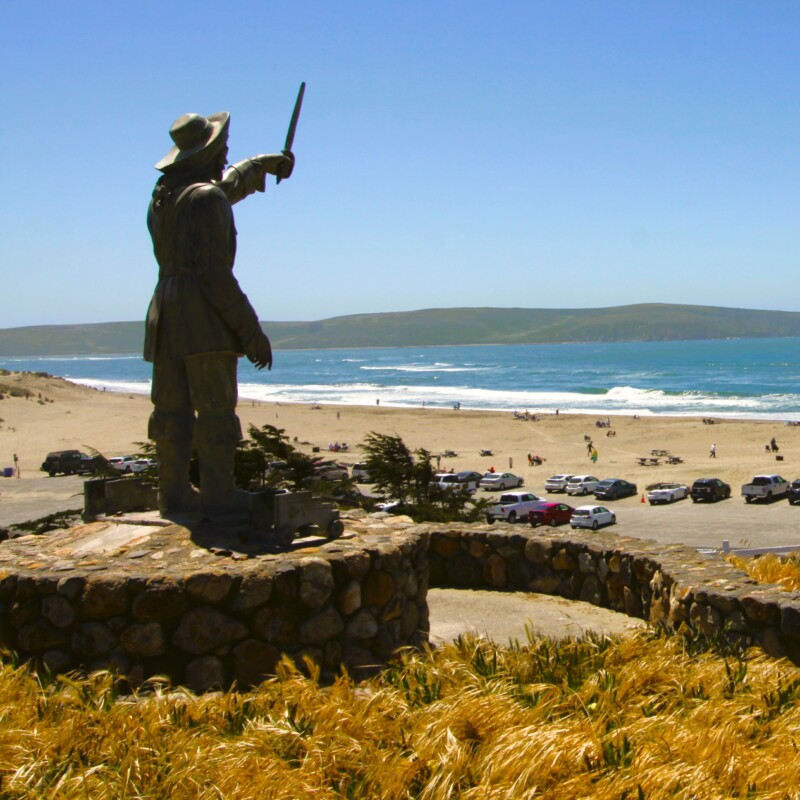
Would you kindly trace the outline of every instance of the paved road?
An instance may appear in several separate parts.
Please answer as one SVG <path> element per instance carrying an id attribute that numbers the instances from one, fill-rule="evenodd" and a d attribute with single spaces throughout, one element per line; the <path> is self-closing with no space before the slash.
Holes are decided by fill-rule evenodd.
<path id="1" fill-rule="evenodd" d="M 43 473 L 19 478 L 0 478 L 0 526 L 7 526 L 11 524 L 40 518 L 59 511 L 83 507 L 83 476 L 58 476 L 51 478 Z"/>

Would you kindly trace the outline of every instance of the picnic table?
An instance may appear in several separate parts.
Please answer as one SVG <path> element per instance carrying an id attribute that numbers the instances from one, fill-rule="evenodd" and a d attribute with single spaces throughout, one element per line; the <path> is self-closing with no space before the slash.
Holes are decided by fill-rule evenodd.
<path id="1" fill-rule="evenodd" d="M 681 464 L 685 461 L 681 457 L 674 455 L 670 455 L 667 459 L 667 464 Z"/>
<path id="2" fill-rule="evenodd" d="M 661 449 L 653 449 L 650 451 L 652 456 L 661 457 L 665 457 L 669 456 L 669 451 Z"/>
<path id="3" fill-rule="evenodd" d="M 641 466 L 655 466 L 660 464 L 660 458 L 654 457 L 639 457 L 637 460 Z"/>

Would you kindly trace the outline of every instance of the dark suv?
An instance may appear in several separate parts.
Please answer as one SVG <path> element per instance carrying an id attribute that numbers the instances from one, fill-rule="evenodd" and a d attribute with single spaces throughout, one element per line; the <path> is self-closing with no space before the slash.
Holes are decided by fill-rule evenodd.
<path id="1" fill-rule="evenodd" d="M 594 492 L 596 498 L 610 500 L 636 495 L 638 490 L 636 485 L 621 479 L 606 479 L 598 483 Z"/>
<path id="2" fill-rule="evenodd" d="M 700 501 L 714 502 L 718 500 L 730 498 L 731 494 L 731 487 L 719 479 L 713 478 L 703 478 L 695 481 L 692 486 L 690 494 L 692 501 L 696 503 Z"/>
<path id="3" fill-rule="evenodd" d="M 67 475 L 96 472 L 99 460 L 77 450 L 67 450 L 49 453 L 40 468 L 52 477 L 60 473 Z"/>

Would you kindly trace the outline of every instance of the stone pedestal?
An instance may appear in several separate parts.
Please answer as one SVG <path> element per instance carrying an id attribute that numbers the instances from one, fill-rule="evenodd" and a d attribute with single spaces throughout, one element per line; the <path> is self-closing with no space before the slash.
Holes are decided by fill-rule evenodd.
<path id="1" fill-rule="evenodd" d="M 0 644 L 37 665 L 59 672 L 113 668 L 135 685 L 159 674 L 200 691 L 229 685 L 250 686 L 273 674 L 280 658 L 288 657 L 304 668 L 309 660 L 330 677 L 343 668 L 360 673 L 382 667 L 398 648 L 426 643 L 427 535 L 420 531 L 368 535 L 347 533 L 335 542 L 318 536 L 296 540 L 287 552 L 277 552 L 257 532 L 207 525 L 190 528 L 172 524 L 151 513 L 107 519 L 41 536 L 29 536 L 2 543 L 0 550 Z"/>

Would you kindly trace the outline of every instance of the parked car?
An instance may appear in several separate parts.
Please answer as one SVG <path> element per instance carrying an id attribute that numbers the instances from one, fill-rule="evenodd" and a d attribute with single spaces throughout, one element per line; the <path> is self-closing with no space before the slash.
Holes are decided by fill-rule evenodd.
<path id="1" fill-rule="evenodd" d="M 663 504 L 668 504 L 689 497 L 689 487 L 683 484 L 673 483 L 658 483 L 647 487 L 648 491 L 647 497 L 650 505 Z"/>
<path id="2" fill-rule="evenodd" d="M 145 470 L 156 467 L 158 463 L 155 459 L 143 458 L 135 460 L 131 465 L 131 472 L 136 473 L 144 472 Z"/>
<path id="3" fill-rule="evenodd" d="M 313 469 L 314 478 L 331 481 L 339 481 L 347 479 L 349 474 L 346 466 L 332 461 L 322 462 L 315 465 Z"/>
<path id="4" fill-rule="evenodd" d="M 409 513 L 414 510 L 414 506 L 404 501 L 383 501 L 375 504 L 375 510 L 382 511 L 395 515 L 404 515 Z"/>
<path id="5" fill-rule="evenodd" d="M 457 473 L 442 473 L 434 476 L 434 483 L 442 489 L 459 490 L 473 492 L 477 490 L 481 479 L 480 473 L 469 471 L 464 471 Z"/>
<path id="6" fill-rule="evenodd" d="M 565 490 L 567 494 L 574 495 L 586 495 L 594 492 L 597 485 L 600 481 L 597 477 L 589 475 L 576 475 L 571 478 L 566 485 Z"/>
<path id="7" fill-rule="evenodd" d="M 509 492 L 500 495 L 498 503 L 491 505 L 486 512 L 486 521 L 491 524 L 496 520 L 506 521 L 512 523 L 518 520 L 527 520 L 529 512 L 538 504 L 544 500 L 529 492 Z"/>
<path id="8" fill-rule="evenodd" d="M 607 525 L 611 525 L 616 523 L 616 517 L 614 513 L 602 506 L 585 505 L 575 508 L 570 519 L 570 524 L 573 529 L 580 527 L 589 528 L 596 530 L 600 527 Z"/>
<path id="9" fill-rule="evenodd" d="M 109 466 L 122 472 L 129 473 L 133 472 L 133 463 L 137 460 L 135 456 L 129 455 L 128 456 L 112 457 L 108 459 Z"/>
<path id="10" fill-rule="evenodd" d="M 457 472 L 456 474 L 460 482 L 466 484 L 470 491 L 477 491 L 483 476 L 480 472 L 468 470 Z"/>
<path id="11" fill-rule="evenodd" d="M 800 479 L 792 481 L 787 492 L 787 498 L 790 505 L 799 504 L 800 502 Z"/>
<path id="12" fill-rule="evenodd" d="M 634 484 L 622 479 L 606 479 L 599 482 L 594 490 L 595 498 L 610 500 L 636 495 L 638 490 L 636 484 Z"/>
<path id="13" fill-rule="evenodd" d="M 371 481 L 366 463 L 356 463 L 351 470 L 351 477 L 360 483 L 371 483 Z"/>
<path id="14" fill-rule="evenodd" d="M 574 510 L 572 507 L 564 503 L 548 502 L 541 502 L 535 506 L 529 511 L 528 518 L 532 527 L 543 525 L 555 526 L 568 523 Z"/>
<path id="15" fill-rule="evenodd" d="M 695 481 L 692 486 L 690 494 L 692 501 L 696 503 L 700 501 L 711 502 L 729 498 L 731 494 L 731 486 L 716 478 L 702 478 Z"/>
<path id="16" fill-rule="evenodd" d="M 40 468 L 52 477 L 60 473 L 66 475 L 91 473 L 97 471 L 100 460 L 78 450 L 66 450 L 48 453 Z"/>
<path id="17" fill-rule="evenodd" d="M 487 490 L 497 490 L 504 491 L 510 488 L 521 487 L 525 481 L 522 478 L 509 472 L 497 473 L 486 472 L 480 482 L 480 486 Z"/>
<path id="18" fill-rule="evenodd" d="M 571 474 L 557 474 L 547 479 L 544 486 L 546 492 L 555 493 L 564 492 L 567 484 L 574 476 Z"/>
<path id="19" fill-rule="evenodd" d="M 789 487 L 789 483 L 779 475 L 756 475 L 750 483 L 742 486 L 741 491 L 746 503 L 750 503 L 754 500 L 763 500 L 767 503 L 786 495 Z"/>

